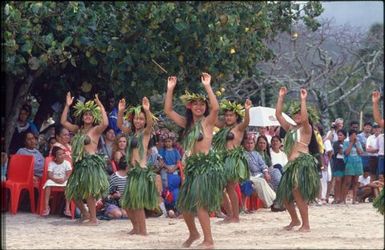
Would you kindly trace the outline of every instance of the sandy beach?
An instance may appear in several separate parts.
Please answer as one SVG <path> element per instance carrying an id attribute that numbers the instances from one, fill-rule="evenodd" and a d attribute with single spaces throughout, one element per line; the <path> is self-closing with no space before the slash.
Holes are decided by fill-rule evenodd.
<path id="1" fill-rule="evenodd" d="M 371 203 L 362 203 L 357 205 L 336 205 L 310 206 L 309 210 L 311 227 L 311 232 L 305 233 L 283 230 L 282 228 L 289 223 L 289 216 L 287 212 L 274 213 L 267 209 L 259 209 L 252 214 L 241 214 L 241 222 L 237 224 L 218 224 L 219 218 L 212 218 L 211 223 L 213 235 L 215 242 L 215 248 L 220 249 L 346 249 L 384 249 L 384 217 L 373 208 Z M 54 215 L 44 218 L 37 215 L 25 212 L 20 212 L 15 215 L 7 213 L 2 213 L 2 248 L 7 249 L 179 249 L 188 235 L 188 231 L 183 219 L 157 218 L 151 218 L 147 219 L 148 236 L 137 236 L 127 235 L 132 226 L 128 220 L 119 220 L 103 221 L 97 226 L 81 226 L 77 221 Z M 200 243 L 203 237 L 201 233 L 201 239 L 193 243 L 192 248 Z M 199 231 L 201 231 L 197 218 L 196 220 Z"/>

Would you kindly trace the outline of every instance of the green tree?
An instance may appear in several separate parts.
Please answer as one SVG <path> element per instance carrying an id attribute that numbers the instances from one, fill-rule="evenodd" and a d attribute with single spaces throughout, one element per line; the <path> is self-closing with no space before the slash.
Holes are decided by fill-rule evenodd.
<path id="1" fill-rule="evenodd" d="M 91 83 L 94 91 L 102 89 L 109 89 L 117 96 L 126 96 L 130 102 L 136 103 L 144 96 L 154 96 L 153 101 L 159 100 L 154 106 L 155 110 L 161 109 L 161 96 L 165 89 L 165 80 L 168 75 L 177 75 L 180 83 L 178 93 L 187 88 L 197 90 L 200 72 L 207 71 L 212 74 L 215 82 L 220 82 L 230 75 L 236 79 L 256 74 L 257 70 L 254 66 L 256 62 L 273 58 L 273 52 L 266 46 L 265 39 L 274 37 L 280 31 L 290 31 L 292 22 L 302 20 L 314 31 L 319 25 L 315 18 L 322 13 L 321 3 L 311 1 L 303 5 L 287 2 L 146 2 L 24 2 L 11 1 L 3 4 L 2 48 L 5 53 L 2 64 L 7 77 L 6 123 L 6 149 L 8 147 L 18 113 L 22 102 L 33 89 L 38 89 L 43 84 L 55 85 L 49 89 L 58 92 L 57 96 L 64 95 L 67 88 L 76 91 L 78 86 L 85 81 Z M 155 62 L 165 69 L 167 73 L 160 69 Z"/>

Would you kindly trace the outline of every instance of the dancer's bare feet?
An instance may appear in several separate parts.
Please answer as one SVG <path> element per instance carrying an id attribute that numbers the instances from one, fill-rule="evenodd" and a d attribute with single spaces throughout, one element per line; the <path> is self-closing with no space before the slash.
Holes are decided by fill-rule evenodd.
<path id="1" fill-rule="evenodd" d="M 291 221 L 290 224 L 284 227 L 285 230 L 289 231 L 293 229 L 293 227 L 301 225 L 301 222 L 299 221 Z"/>
<path id="2" fill-rule="evenodd" d="M 307 227 L 303 226 L 301 227 L 296 231 L 299 232 L 310 232 L 310 227 L 306 226 Z"/>
<path id="3" fill-rule="evenodd" d="M 133 228 L 132 230 L 128 232 L 129 235 L 133 235 L 138 233 L 136 229 Z"/>
<path id="4" fill-rule="evenodd" d="M 222 220 L 216 223 L 219 224 L 224 224 L 235 223 L 239 223 L 239 217 L 238 219 L 234 218 L 231 218 L 227 217 Z"/>
<path id="5" fill-rule="evenodd" d="M 212 242 L 206 242 L 204 241 L 198 245 L 197 246 L 198 249 L 213 249 L 214 247 L 214 243 Z"/>
<path id="6" fill-rule="evenodd" d="M 89 226 L 96 226 L 100 223 L 99 220 L 95 219 L 89 219 L 84 221 L 83 220 L 82 225 Z"/>
<path id="7" fill-rule="evenodd" d="M 89 221 L 90 219 L 90 214 L 88 213 L 86 213 L 82 215 L 81 218 L 77 221 L 80 223 L 84 223 Z"/>
<path id="8" fill-rule="evenodd" d="M 192 234 L 191 236 L 191 233 L 189 237 L 182 245 L 182 246 L 188 248 L 186 247 L 190 247 L 192 243 L 196 240 L 200 238 L 200 237 L 199 233 L 195 233 L 197 234 Z"/>

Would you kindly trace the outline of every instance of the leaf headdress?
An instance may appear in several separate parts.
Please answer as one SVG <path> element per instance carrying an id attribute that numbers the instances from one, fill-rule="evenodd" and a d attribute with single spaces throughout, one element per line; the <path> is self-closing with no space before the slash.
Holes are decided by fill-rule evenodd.
<path id="1" fill-rule="evenodd" d="M 245 111 L 244 107 L 240 104 L 239 104 L 234 101 L 235 102 L 228 101 L 230 100 L 223 99 L 220 104 L 220 109 L 223 111 L 227 110 L 232 111 L 241 117 L 244 117 L 245 113 Z"/>
<path id="2" fill-rule="evenodd" d="M 313 124 L 315 124 L 319 123 L 320 119 L 319 114 L 318 116 L 318 111 L 314 108 L 310 106 L 307 106 L 307 111 L 309 119 Z M 301 104 L 298 102 L 293 102 L 285 109 L 287 109 L 287 113 L 288 113 L 292 116 L 301 111 Z"/>
<path id="3" fill-rule="evenodd" d="M 142 110 L 142 105 L 139 105 L 135 107 L 128 107 L 124 116 L 124 117 L 126 120 L 130 120 L 135 116 L 140 114 Z M 157 122 L 159 119 L 152 114 L 151 118 L 152 118 L 154 122 Z"/>
<path id="4" fill-rule="evenodd" d="M 181 100 L 184 105 L 185 105 L 193 101 L 201 100 L 202 101 L 206 101 L 207 99 L 205 95 L 198 93 L 190 93 L 189 91 L 185 90 L 185 94 L 181 96 L 180 97 Z"/>
<path id="5" fill-rule="evenodd" d="M 90 100 L 86 102 L 85 103 L 78 100 L 75 106 L 74 107 L 75 110 L 74 115 L 77 119 L 81 119 L 82 115 L 86 112 L 91 112 L 92 115 L 94 119 L 94 123 L 98 124 L 101 122 L 102 118 L 100 107 L 92 100 Z"/>

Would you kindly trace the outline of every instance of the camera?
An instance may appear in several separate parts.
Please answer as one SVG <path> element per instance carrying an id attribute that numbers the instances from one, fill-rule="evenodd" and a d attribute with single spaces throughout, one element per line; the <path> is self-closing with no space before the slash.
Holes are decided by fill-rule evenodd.
<path id="1" fill-rule="evenodd" d="M 336 124 L 333 122 L 331 126 L 332 129 L 336 129 Z"/>

